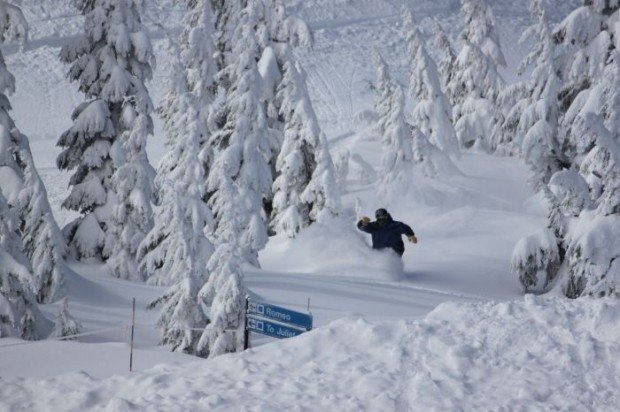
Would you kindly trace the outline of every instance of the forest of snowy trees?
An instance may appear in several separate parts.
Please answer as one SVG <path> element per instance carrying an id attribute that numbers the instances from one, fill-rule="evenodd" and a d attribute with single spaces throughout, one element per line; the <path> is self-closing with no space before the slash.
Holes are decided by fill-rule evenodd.
<path id="1" fill-rule="evenodd" d="M 66 64 L 68 79 L 78 86 L 82 102 L 73 110 L 71 126 L 58 138 L 57 168 L 71 173 L 70 191 L 62 205 L 78 216 L 61 230 L 54 219 L 45 188 L 35 166 L 28 139 L 11 118 L 10 94 L 19 92 L 0 52 L 0 335 L 31 339 L 75 335 L 81 326 L 69 313 L 69 301 L 62 301 L 55 328 L 39 311 L 38 305 L 62 300 L 68 260 L 104 263 L 111 276 L 168 288 L 150 307 L 161 310 L 158 322 L 163 331 L 162 343 L 177 351 L 208 357 L 241 350 L 246 291 L 242 269 L 247 265 L 259 266 L 258 254 L 273 235 L 293 238 L 313 223 L 338 218 L 342 211 L 338 171 L 308 93 L 305 71 L 293 49 L 311 46 L 310 28 L 297 18 L 288 16 L 282 0 L 179 0 L 185 14 L 182 32 L 166 40 L 172 60 L 164 100 L 153 103 L 148 87 L 156 62 L 144 21 L 143 0 L 73 0 L 84 19 L 84 32 L 63 46 L 58 59 Z M 520 82 L 508 85 L 499 73 L 506 64 L 492 11 L 485 0 L 461 0 L 462 31 L 454 45 L 437 21 L 432 32 L 424 32 L 412 9 L 402 9 L 401 35 L 407 45 L 408 73 L 406 86 L 397 80 L 379 50 L 374 50 L 376 131 L 383 146 L 376 195 L 385 200 L 407 190 L 419 176 L 432 179 L 461 175 L 456 161 L 468 150 L 520 158 L 531 170 L 530 184 L 549 206 L 548 226 L 518 242 L 513 252 L 512 269 L 525 292 L 559 291 L 567 297 L 620 295 L 620 2 L 616 0 L 587 0 L 556 26 L 550 26 L 544 0 L 530 0 L 531 25 L 522 38 L 532 48 L 519 67 Z M 26 42 L 29 29 L 20 8 L 0 0 L 1 42 Z M 167 152 L 154 168 L 145 149 L 154 132 L 153 115 L 163 120 Z"/>

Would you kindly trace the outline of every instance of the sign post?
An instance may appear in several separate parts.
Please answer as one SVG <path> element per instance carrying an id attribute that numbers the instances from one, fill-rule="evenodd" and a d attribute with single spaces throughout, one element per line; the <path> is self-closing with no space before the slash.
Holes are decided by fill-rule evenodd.
<path id="1" fill-rule="evenodd" d="M 280 339 L 294 337 L 312 329 L 313 321 L 312 315 L 308 313 L 297 312 L 283 307 L 263 302 L 252 301 L 246 297 L 245 335 L 244 338 L 244 349 L 249 348 L 249 333 L 253 332 Z"/>
<path id="2" fill-rule="evenodd" d="M 129 371 L 132 372 L 133 370 L 133 362 L 134 340 L 135 318 L 135 308 L 136 300 L 134 296 L 132 306 L 132 316 L 131 335 L 130 350 Z"/>
<path id="3" fill-rule="evenodd" d="M 249 298 L 250 297 L 246 296 L 245 316 L 244 320 L 245 324 L 244 333 L 244 350 L 247 350 L 249 347 L 249 339 L 248 320 L 248 316 Z"/>

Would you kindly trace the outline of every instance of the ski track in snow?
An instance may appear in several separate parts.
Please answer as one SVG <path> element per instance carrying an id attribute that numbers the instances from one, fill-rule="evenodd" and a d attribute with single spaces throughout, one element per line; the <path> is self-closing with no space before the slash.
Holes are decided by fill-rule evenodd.
<path id="1" fill-rule="evenodd" d="M 620 385 L 619 308 L 616 302 L 568 302 L 558 299 L 522 298 L 518 285 L 509 272 L 509 257 L 515 242 L 545 221 L 545 205 L 529 191 L 526 168 L 516 160 L 468 153 L 457 163 L 465 176 L 434 182 L 420 177 L 416 188 L 388 206 L 376 200 L 374 183 L 363 182 L 353 163 L 344 200 L 351 221 L 335 228 L 323 228 L 323 235 L 301 237 L 294 242 L 274 238 L 260 256 L 263 268 L 246 270 L 246 283 L 255 297 L 304 312 L 308 297 L 317 330 L 300 337 L 280 342 L 253 335 L 254 350 L 205 362 L 158 346 L 157 312 L 144 308 L 165 289 L 113 279 L 101 265 L 72 263 L 75 273 L 67 279 L 71 311 L 87 332 L 106 330 L 71 342 L 43 341 L 2 348 L 21 341 L 4 338 L 0 344 L 0 410 L 302 410 L 448 410 L 553 408 L 579 410 L 615 410 Z M 295 51 L 307 71 L 309 90 L 323 129 L 330 139 L 333 157 L 347 149 L 377 168 L 379 143 L 360 113 L 373 107 L 369 83 L 374 77 L 374 65 L 368 64 L 373 47 L 378 45 L 399 81 L 406 84 L 407 63 L 399 18 L 400 0 L 291 0 L 286 3 L 316 30 L 314 47 Z M 21 54 L 15 46 L 3 47 L 8 66 L 17 78 L 17 92 L 11 97 L 17 126 L 30 137 L 33 154 L 61 227 L 76 215 L 59 207 L 68 192 L 69 174 L 56 170 L 57 138 L 70 124 L 71 112 L 83 97 L 64 77 L 67 69 L 58 60 L 59 47 L 80 30 L 80 20 L 66 4 L 59 8 L 56 0 L 44 0 L 26 13 L 33 26 L 33 42 Z M 421 242 L 407 247 L 403 268 L 368 248 L 366 237 L 355 230 L 354 202 L 359 201 L 365 214 L 371 215 L 376 207 L 387 206 L 395 218 L 412 224 Z M 510 69 L 501 72 L 508 81 L 515 81 L 514 68 L 526 49 L 516 41 L 527 20 L 524 3 L 499 0 L 491 3 L 501 24 L 500 33 Z M 439 17 L 453 40 L 460 28 L 454 0 L 412 1 L 424 29 L 432 17 Z M 155 103 L 161 98 L 168 61 L 160 35 L 153 43 L 159 61 L 154 80 L 148 85 Z M 137 299 L 135 375 L 127 373 L 131 298 Z M 160 121 L 156 120 L 156 131 L 147 148 L 153 165 L 165 152 Z M 576 0 L 559 5 L 553 19 L 557 21 Z M 57 304 L 41 306 L 48 317 L 54 318 Z M 173 9 L 163 8 L 160 18 L 180 17 Z"/>

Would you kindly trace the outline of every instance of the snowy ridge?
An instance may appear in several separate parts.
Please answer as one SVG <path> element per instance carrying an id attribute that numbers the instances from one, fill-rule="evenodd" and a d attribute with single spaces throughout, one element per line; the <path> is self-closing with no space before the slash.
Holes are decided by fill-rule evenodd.
<path id="1" fill-rule="evenodd" d="M 351 316 L 299 337 L 250 350 L 239 355 L 226 355 L 213 360 L 190 363 L 181 367 L 165 365 L 129 377 L 117 376 L 102 380 L 94 379 L 84 373 L 65 374 L 52 379 L 5 379 L 0 387 L 0 409 L 57 410 L 150 410 L 154 411 L 199 410 L 337 410 L 341 411 L 378 410 L 475 410 L 493 405 L 494 410 L 546 409 L 610 411 L 617 409 L 620 378 L 620 331 L 616 326 L 620 320 L 620 303 L 616 300 L 537 298 L 531 296 L 522 301 L 499 303 L 447 303 L 439 306 L 421 321 L 370 322 L 359 316 Z"/>

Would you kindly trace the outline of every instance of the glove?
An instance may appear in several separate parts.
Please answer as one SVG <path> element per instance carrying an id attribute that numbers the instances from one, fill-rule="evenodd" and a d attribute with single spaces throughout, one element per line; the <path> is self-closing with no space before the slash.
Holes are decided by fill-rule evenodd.
<path id="1" fill-rule="evenodd" d="M 411 242 L 415 244 L 419 243 L 418 242 L 418 240 L 416 236 L 414 235 L 410 236 L 408 236 L 409 243 L 410 242 Z"/>
<path id="2" fill-rule="evenodd" d="M 366 226 L 371 222 L 370 218 L 365 216 L 366 217 L 362 217 L 361 222 L 362 222 L 362 226 Z"/>

